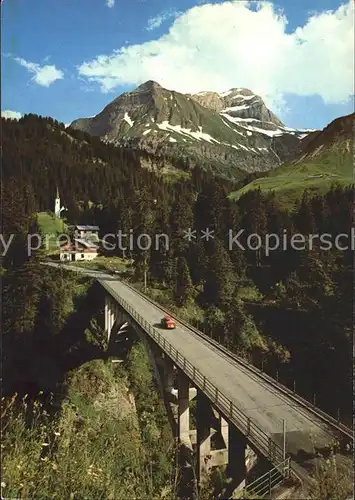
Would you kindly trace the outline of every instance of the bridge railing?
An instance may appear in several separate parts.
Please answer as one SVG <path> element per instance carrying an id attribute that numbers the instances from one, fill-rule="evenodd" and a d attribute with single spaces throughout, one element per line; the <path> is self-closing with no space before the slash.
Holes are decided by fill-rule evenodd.
<path id="1" fill-rule="evenodd" d="M 281 483 L 285 479 L 290 478 L 290 458 L 287 458 L 286 460 L 279 464 L 269 471 L 248 485 L 242 490 L 242 494 L 246 494 L 251 495 L 255 498 L 260 498 L 262 499 L 267 498 L 271 499 L 272 490 Z"/>
<path id="2" fill-rule="evenodd" d="M 154 340 L 174 361 L 176 365 L 180 367 L 196 386 L 200 388 L 209 398 L 225 417 L 236 426 L 261 453 L 270 460 L 271 463 L 278 464 L 284 460 L 283 451 L 279 445 L 238 408 L 234 404 L 231 400 L 222 393 L 184 356 L 170 343 L 166 339 L 163 335 L 141 316 L 136 311 L 132 306 L 117 294 L 114 294 L 117 301 L 140 327 L 142 327 Z M 113 290 L 110 290 L 111 295 Z"/>
<path id="3" fill-rule="evenodd" d="M 177 317 L 149 297 L 145 296 L 142 292 L 135 289 L 132 285 L 125 283 L 126 287 L 127 286 L 135 292 L 141 295 L 147 300 L 163 311 L 169 314 L 180 323 L 196 333 L 202 338 L 206 339 L 207 342 L 219 351 L 236 360 L 239 364 L 243 366 L 276 387 L 285 394 L 307 409 L 318 415 L 318 417 L 330 424 L 352 440 L 354 439 L 354 433 L 352 429 L 340 421 L 339 417 L 336 419 L 321 409 L 315 406 L 314 404 L 295 392 L 295 389 L 292 390 L 259 368 L 242 357 L 232 352 L 207 334 L 199 330 L 188 322 Z"/>

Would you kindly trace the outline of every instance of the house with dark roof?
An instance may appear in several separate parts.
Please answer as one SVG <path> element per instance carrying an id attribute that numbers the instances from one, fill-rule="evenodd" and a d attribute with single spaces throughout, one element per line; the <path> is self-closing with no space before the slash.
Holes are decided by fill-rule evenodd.
<path id="1" fill-rule="evenodd" d="M 99 227 L 95 225 L 76 225 L 74 229 L 74 233 L 75 237 L 85 239 L 89 239 L 92 241 L 99 241 Z"/>

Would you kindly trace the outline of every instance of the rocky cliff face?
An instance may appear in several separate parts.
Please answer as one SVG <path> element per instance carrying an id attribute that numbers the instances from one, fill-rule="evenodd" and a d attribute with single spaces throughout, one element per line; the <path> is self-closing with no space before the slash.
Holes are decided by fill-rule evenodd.
<path id="1" fill-rule="evenodd" d="M 295 159 L 298 162 L 304 161 L 308 158 L 314 158 L 328 152 L 333 151 L 339 155 L 353 152 L 355 125 L 355 113 L 335 119 L 321 131 L 313 131 L 301 140 Z"/>
<path id="2" fill-rule="evenodd" d="M 129 146 L 166 157 L 178 157 L 188 160 L 191 167 L 198 164 L 226 177 L 240 177 L 244 172 L 265 171 L 278 166 L 284 161 L 292 157 L 299 147 L 300 139 L 306 132 L 287 128 L 265 105 L 261 98 L 247 89 L 232 89 L 226 93 L 204 92 L 193 95 L 185 94 L 165 89 L 155 82 L 148 81 L 131 92 L 122 94 L 108 105 L 95 117 L 76 120 L 70 126 L 115 144 Z"/>
<path id="3" fill-rule="evenodd" d="M 221 94 L 213 92 L 201 92 L 197 94 L 191 95 L 191 97 L 204 106 L 222 114 L 243 119 L 254 119 L 259 121 L 272 123 L 277 126 L 284 127 L 283 123 L 266 107 L 261 97 L 254 94 L 251 90 L 243 88 L 235 88 Z"/>

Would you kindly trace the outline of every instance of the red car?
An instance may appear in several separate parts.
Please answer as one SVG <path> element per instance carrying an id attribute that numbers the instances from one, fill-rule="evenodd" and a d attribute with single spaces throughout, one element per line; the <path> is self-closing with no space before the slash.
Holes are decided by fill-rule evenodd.
<path id="1" fill-rule="evenodd" d="M 176 325 L 175 320 L 168 315 L 167 315 L 162 318 L 161 323 L 163 327 L 168 329 L 172 329 L 176 328 Z"/>

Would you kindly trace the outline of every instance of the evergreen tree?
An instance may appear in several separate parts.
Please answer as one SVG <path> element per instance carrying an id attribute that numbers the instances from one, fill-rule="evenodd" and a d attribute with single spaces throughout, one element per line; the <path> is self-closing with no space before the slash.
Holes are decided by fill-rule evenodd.
<path id="1" fill-rule="evenodd" d="M 203 244 L 200 240 L 195 242 L 191 242 L 187 255 L 187 259 L 190 271 L 192 282 L 196 285 L 202 283 L 205 277 L 207 264 L 206 261 L 206 254 L 205 249 Z"/>
<path id="2" fill-rule="evenodd" d="M 176 267 L 176 283 L 174 291 L 174 298 L 177 305 L 181 306 L 185 305 L 188 300 L 191 296 L 192 288 L 192 284 L 188 265 L 186 259 L 183 257 L 178 257 Z"/>
<path id="3" fill-rule="evenodd" d="M 192 208 L 192 200 L 188 193 L 182 193 L 177 198 L 173 204 L 171 212 L 169 224 L 171 232 L 171 247 L 173 251 L 172 254 L 175 256 L 181 256 L 185 255 L 189 246 L 189 242 L 184 237 L 184 231 L 188 231 L 189 229 L 194 227 L 194 220 Z"/>
<path id="4" fill-rule="evenodd" d="M 153 225 L 154 239 L 154 244 L 151 253 L 149 272 L 152 279 L 164 284 L 171 282 L 172 276 L 172 268 L 173 261 L 171 257 L 170 241 L 171 237 L 169 225 L 169 208 L 166 201 L 164 199 L 157 202 L 156 211 L 157 214 L 155 222 Z"/>
<path id="5" fill-rule="evenodd" d="M 313 212 L 312 208 L 312 204 L 309 193 L 305 191 L 302 198 L 300 205 L 295 218 L 295 223 L 297 228 L 302 234 L 307 235 L 315 233 L 315 221 Z"/>
<path id="6" fill-rule="evenodd" d="M 224 188 L 215 180 L 205 184 L 199 194 L 195 204 L 195 219 L 197 230 L 206 230 L 207 227 L 214 232 L 216 236 L 223 240 L 225 240 L 228 229 L 228 212 L 229 204 Z"/>
<path id="7" fill-rule="evenodd" d="M 223 308 L 228 305 L 233 295 L 235 287 L 235 277 L 233 273 L 233 267 L 228 254 L 219 240 L 215 240 L 213 244 L 213 253 L 209 260 L 207 268 L 202 298 L 206 304 L 213 305 Z"/>
<path id="8" fill-rule="evenodd" d="M 255 264 L 257 267 L 261 266 L 264 249 L 263 249 L 265 238 L 267 231 L 266 201 L 260 189 L 253 191 L 248 191 L 240 200 L 239 204 L 241 212 L 241 223 L 242 227 L 245 231 L 244 244 L 247 249 L 246 255 L 250 263 Z"/>
<path id="9" fill-rule="evenodd" d="M 266 351 L 267 349 L 265 340 L 261 336 L 251 315 L 246 313 L 244 305 L 240 299 L 232 300 L 226 313 L 225 322 L 225 331 L 226 343 L 232 350 L 235 348 L 240 351 L 250 353 L 254 350 Z"/>

